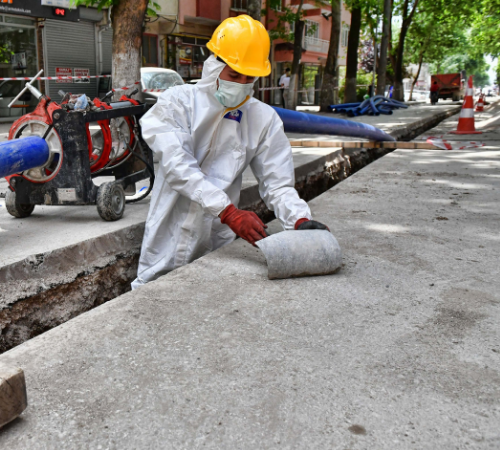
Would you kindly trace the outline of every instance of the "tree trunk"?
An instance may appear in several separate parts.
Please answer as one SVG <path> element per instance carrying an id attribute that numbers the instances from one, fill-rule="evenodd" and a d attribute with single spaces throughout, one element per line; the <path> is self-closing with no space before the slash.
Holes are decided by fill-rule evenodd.
<path id="1" fill-rule="evenodd" d="M 361 24 L 361 14 L 362 12 L 361 7 L 353 7 L 351 14 L 351 24 L 349 32 L 346 65 L 346 75 L 344 101 L 345 103 L 356 102 L 357 97 L 356 86 L 357 82 L 358 54 L 359 41 Z"/>
<path id="2" fill-rule="evenodd" d="M 287 109 L 295 110 L 297 105 L 297 92 L 299 85 L 299 80 L 300 62 L 302 54 L 302 39 L 304 32 L 305 22 L 302 20 L 297 20 L 295 23 L 294 37 L 293 56 L 288 96 Z"/>
<path id="3" fill-rule="evenodd" d="M 336 103 L 338 96 L 338 91 L 334 88 L 338 88 L 338 56 L 341 25 L 341 0 L 332 0 L 331 32 L 329 48 L 321 87 L 320 110 L 325 112 L 328 111 L 328 106 Z"/>
<path id="4" fill-rule="evenodd" d="M 140 81 L 141 77 L 140 71 L 141 65 L 142 27 L 149 0 L 120 0 L 112 9 L 112 25 L 113 29 L 112 54 L 112 78 L 113 88 L 127 87 L 132 86 L 132 89 L 138 88 L 141 92 L 141 85 L 134 85 L 135 82 Z M 115 99 L 126 93 L 126 91 L 120 91 L 115 94 Z"/>
<path id="5" fill-rule="evenodd" d="M 387 56 L 390 37 L 390 32 L 392 17 L 392 0 L 384 0 L 383 21 L 383 27 L 381 43 L 380 48 L 380 58 L 377 73 L 377 89 L 376 91 L 377 95 L 385 95 L 386 78 L 387 66 Z"/>
<path id="6" fill-rule="evenodd" d="M 398 46 L 395 59 L 394 76 L 394 86 L 393 97 L 395 100 L 404 101 L 403 71 L 404 47 L 405 39 L 407 34 L 417 7 L 419 0 L 415 0 L 413 6 L 411 13 L 408 16 L 408 8 L 409 0 L 405 0 L 404 3 L 402 13 L 402 21 L 399 38 Z"/>
<path id="7" fill-rule="evenodd" d="M 260 21 L 261 18 L 262 0 L 247 0 L 247 14 L 254 19 Z"/>
<path id="8" fill-rule="evenodd" d="M 247 0 L 247 14 L 254 19 L 259 21 L 261 20 L 262 0 Z M 253 96 L 259 100 L 259 90 L 262 78 L 258 77 L 260 78 L 254 84 L 254 92 Z"/>
<path id="9" fill-rule="evenodd" d="M 424 50 L 422 50 L 419 57 L 419 63 L 417 73 L 412 84 L 411 90 L 410 92 L 409 99 L 410 101 L 414 99 L 412 97 L 414 89 L 414 88 L 418 80 L 419 75 L 421 70 L 422 64 L 423 62 Z"/>
<path id="10" fill-rule="evenodd" d="M 404 44 L 404 42 L 408 29 L 409 28 L 404 27 L 404 21 L 401 27 L 399 41 L 396 55 L 395 60 L 396 64 L 394 68 L 394 84 L 393 97 L 395 100 L 404 101 L 403 71 Z"/>

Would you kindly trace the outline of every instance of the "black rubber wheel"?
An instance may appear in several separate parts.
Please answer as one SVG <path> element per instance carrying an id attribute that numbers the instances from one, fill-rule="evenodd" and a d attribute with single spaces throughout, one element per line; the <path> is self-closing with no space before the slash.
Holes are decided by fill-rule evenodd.
<path id="1" fill-rule="evenodd" d="M 35 208 L 35 204 L 19 204 L 16 199 L 16 193 L 9 189 L 5 197 L 5 205 L 8 213 L 17 218 L 25 218 L 30 216 Z"/>
<path id="2" fill-rule="evenodd" d="M 120 219 L 123 215 L 125 207 L 125 194 L 122 186 L 113 182 L 106 182 L 99 186 L 97 193 L 97 198 L 96 203 L 98 212 L 102 219 L 109 221 L 115 221 Z"/>

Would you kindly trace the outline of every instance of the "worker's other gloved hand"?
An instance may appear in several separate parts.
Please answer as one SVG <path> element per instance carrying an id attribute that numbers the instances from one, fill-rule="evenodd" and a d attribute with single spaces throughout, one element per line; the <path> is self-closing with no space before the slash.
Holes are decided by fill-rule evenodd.
<path id="1" fill-rule="evenodd" d="M 255 242 L 260 240 L 268 236 L 267 232 L 265 230 L 267 227 L 255 213 L 238 209 L 231 203 L 220 215 L 221 223 L 228 225 L 235 234 L 244 239 L 255 246 Z"/>
<path id="2" fill-rule="evenodd" d="M 306 218 L 302 218 L 297 221 L 295 225 L 295 230 L 315 230 L 313 229 L 322 230 L 326 230 L 330 231 L 328 227 L 325 225 L 317 221 L 308 219 Z"/>

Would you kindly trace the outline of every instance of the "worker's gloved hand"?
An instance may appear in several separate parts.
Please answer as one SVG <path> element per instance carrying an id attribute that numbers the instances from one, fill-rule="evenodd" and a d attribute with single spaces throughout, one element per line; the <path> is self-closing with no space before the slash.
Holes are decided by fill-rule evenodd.
<path id="1" fill-rule="evenodd" d="M 238 209 L 231 203 L 220 215 L 221 223 L 228 225 L 235 234 L 244 239 L 255 246 L 255 242 L 267 237 L 267 233 L 265 230 L 267 227 L 254 212 L 246 211 Z"/>
<path id="2" fill-rule="evenodd" d="M 295 225 L 295 230 L 315 230 L 313 229 L 322 230 L 326 230 L 330 231 L 328 227 L 325 225 L 317 221 L 308 219 L 306 218 L 302 218 L 297 221 Z"/>

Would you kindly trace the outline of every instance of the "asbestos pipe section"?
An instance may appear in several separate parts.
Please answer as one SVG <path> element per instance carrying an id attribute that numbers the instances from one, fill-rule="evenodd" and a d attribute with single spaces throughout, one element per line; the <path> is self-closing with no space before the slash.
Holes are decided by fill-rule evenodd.
<path id="1" fill-rule="evenodd" d="M 323 134 L 344 136 L 357 137 L 375 141 L 395 141 L 395 138 L 381 130 L 370 125 L 347 120 L 327 117 L 273 107 L 280 117 L 283 122 L 285 132 L 290 132 L 314 134 Z"/>
<path id="2" fill-rule="evenodd" d="M 342 264 L 342 251 L 336 239 L 328 230 L 289 230 L 274 234 L 255 243 L 264 254 L 267 262 L 269 279 L 282 279 L 296 277 L 326 275 L 335 273 Z"/>
<path id="3" fill-rule="evenodd" d="M 1 178 L 31 169 L 36 167 L 40 167 L 47 163 L 50 155 L 49 147 L 44 139 L 40 137 L 32 136 L 26 138 L 11 140 L 0 143 L 0 178 Z"/>

